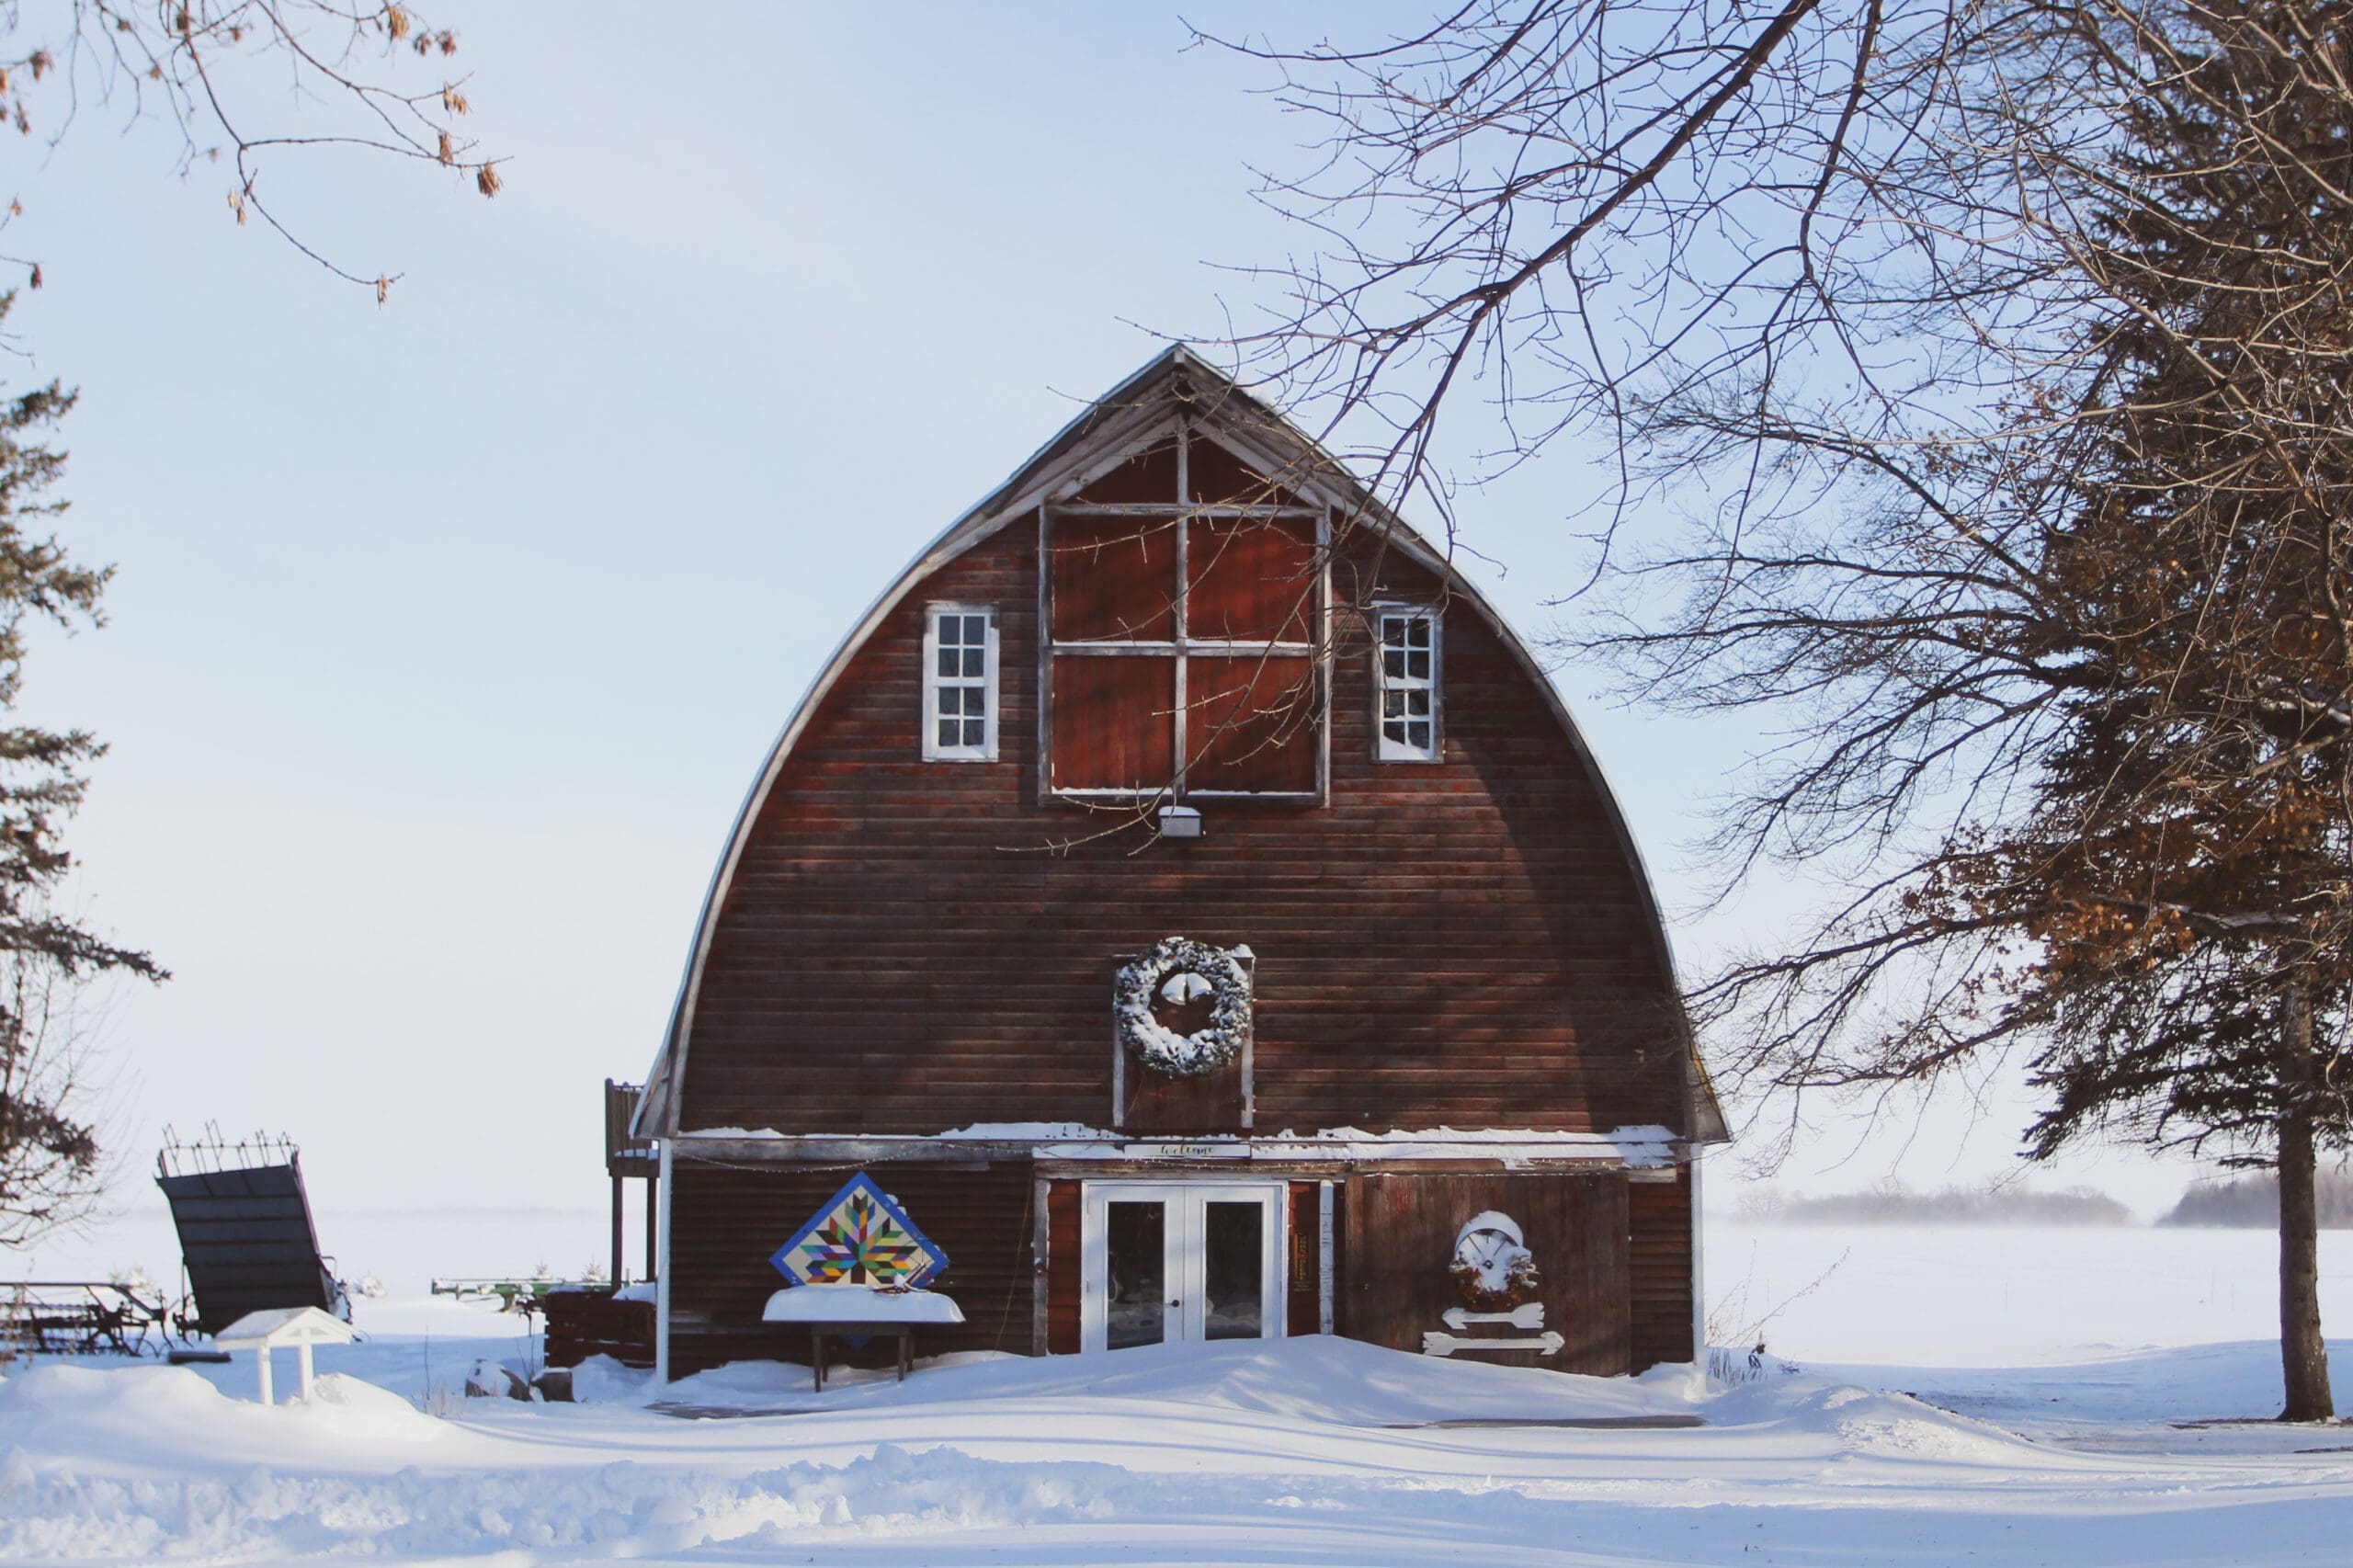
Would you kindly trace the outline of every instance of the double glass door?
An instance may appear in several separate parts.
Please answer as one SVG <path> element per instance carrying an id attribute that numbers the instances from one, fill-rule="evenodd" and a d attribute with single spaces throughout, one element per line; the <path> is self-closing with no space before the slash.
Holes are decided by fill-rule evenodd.
<path id="1" fill-rule="evenodd" d="M 1278 1267 L 1282 1187 L 1279 1183 L 1153 1183 L 1087 1182 L 1083 1193 L 1081 1347 L 1087 1350 L 1119 1349 L 1173 1341 L 1269 1337 L 1282 1333 L 1282 1275 Z"/>

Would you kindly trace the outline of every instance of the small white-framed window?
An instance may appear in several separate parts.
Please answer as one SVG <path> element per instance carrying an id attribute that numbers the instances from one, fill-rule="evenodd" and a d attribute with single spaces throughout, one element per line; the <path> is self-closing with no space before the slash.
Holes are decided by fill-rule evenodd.
<path id="1" fill-rule="evenodd" d="M 998 638 L 995 611 L 990 607 L 937 603 L 927 608 L 924 655 L 926 672 L 923 754 L 926 760 L 985 761 L 996 758 L 998 739 Z"/>
<path id="2" fill-rule="evenodd" d="M 1377 607 L 1374 611 L 1377 756 L 1383 761 L 1436 761 L 1439 755 L 1439 645 L 1438 611 L 1428 607 Z"/>

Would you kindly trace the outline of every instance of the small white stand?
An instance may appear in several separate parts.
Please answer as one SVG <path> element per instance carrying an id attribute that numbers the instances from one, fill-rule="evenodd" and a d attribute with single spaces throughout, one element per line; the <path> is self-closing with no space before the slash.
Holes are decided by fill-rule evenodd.
<path id="1" fill-rule="evenodd" d="M 313 1345 L 348 1343 L 357 1338 L 353 1326 L 313 1306 L 259 1311 L 242 1316 L 214 1337 L 215 1344 L 222 1349 L 254 1348 L 256 1352 L 260 1401 L 265 1406 L 275 1403 L 272 1375 L 273 1351 L 287 1345 L 298 1349 L 301 1397 L 309 1399 L 313 1382 Z"/>

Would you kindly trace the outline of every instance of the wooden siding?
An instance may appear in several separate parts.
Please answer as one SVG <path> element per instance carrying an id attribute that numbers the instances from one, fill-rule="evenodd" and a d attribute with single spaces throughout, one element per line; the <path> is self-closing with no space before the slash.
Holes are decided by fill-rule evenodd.
<path id="1" fill-rule="evenodd" d="M 1172 638 L 1177 524 L 1172 520 L 1071 517 L 1059 520 L 1054 530 L 1055 592 L 1051 612 L 1053 638 L 1065 642 L 1166 642 Z"/>
<path id="2" fill-rule="evenodd" d="M 1633 1314 L 1633 1364 L 1638 1370 L 1658 1363 L 1688 1361 L 1694 1358 L 1693 1248 L 1694 1233 L 1693 1187 L 1688 1167 L 1677 1167 L 1673 1183 L 1637 1182 L 1630 1187 L 1630 1279 Z"/>
<path id="3" fill-rule="evenodd" d="M 735 1359 L 807 1359 L 807 1334 L 760 1324 L 767 1298 L 783 1283 L 767 1258 L 849 1178 L 847 1170 L 724 1167 L 675 1160 L 669 1251 L 673 1377 L 683 1376 Z M 951 1265 L 936 1287 L 960 1303 L 965 1324 L 918 1332 L 918 1354 L 927 1356 L 953 1350 L 996 1349 L 1026 1354 L 1032 1350 L 1034 1280 L 1031 1169 L 1026 1162 L 999 1162 L 981 1168 L 907 1165 L 870 1166 L 869 1174 L 906 1210 L 912 1221 L 949 1254 Z"/>
<path id="4" fill-rule="evenodd" d="M 1116 959 L 1173 933 L 1256 950 L 1256 1123 L 1260 1129 L 1505 1127 L 1584 1131 L 1656 1122 L 1679 1129 L 1683 1109 L 1674 1007 L 1643 895 L 1593 779 L 1519 663 L 1478 617 L 1458 608 L 1445 616 L 1444 757 L 1435 765 L 1373 762 L 1370 649 L 1355 627 L 1331 665 L 1329 805 L 1204 801 L 1205 838 L 1159 843 L 1123 812 L 1044 802 L 1037 773 L 1037 530 L 1014 526 L 947 564 L 882 621 L 818 705 L 748 831 L 699 981 L 681 1096 L 685 1130 L 743 1126 L 801 1133 L 929 1133 L 980 1121 L 1107 1121 L 1112 1116 L 1108 994 Z M 936 599 L 996 607 L 1002 652 L 999 762 L 921 762 L 923 604 Z M 1436 599 L 1438 585 L 1418 568 L 1368 548 L 1335 562 L 1342 599 Z M 1108 655 L 1082 662 L 1110 673 L 1133 662 Z"/>
<path id="5" fill-rule="evenodd" d="M 609 1356 L 628 1367 L 650 1369 L 655 1365 L 656 1308 L 653 1301 L 616 1301 L 610 1291 L 555 1290 L 540 1300 L 545 1315 L 544 1351 L 547 1366 L 559 1369 L 575 1367 L 592 1356 Z"/>
<path id="6" fill-rule="evenodd" d="M 1622 1174 L 1371 1172 L 1335 1179 L 1334 1267 L 1338 1333 L 1413 1353 L 1461 1296 L 1447 1268 L 1462 1221 L 1495 1208 L 1520 1221 L 1544 1276 L 1548 1324 L 1569 1340 L 1559 1356 L 1506 1355 L 1476 1358 L 1608 1376 L 1691 1358 L 1689 1182 L 1630 1184 Z M 924 1331 L 921 1354 L 969 1348 L 1035 1352 L 1037 1292 L 1044 1291 L 1044 1350 L 1069 1355 L 1080 1350 L 1081 1182 L 1058 1178 L 1046 1184 L 1047 1253 L 1040 1270 L 1035 1253 L 1034 1183 L 1026 1163 L 1006 1161 L 979 1170 L 880 1165 L 870 1171 L 953 1260 L 937 1287 L 958 1301 L 968 1321 L 959 1328 Z M 733 1359 L 805 1359 L 808 1346 L 790 1331 L 759 1326 L 759 1308 L 780 1283 L 767 1257 L 847 1178 L 844 1170 L 738 1169 L 679 1163 L 673 1208 L 673 1370 L 678 1377 Z M 1289 1182 L 1282 1263 L 1289 1282 L 1286 1332 L 1296 1336 L 1318 1332 L 1318 1177 Z"/>
<path id="7" fill-rule="evenodd" d="M 1078 1181 L 1056 1181 L 1049 1186 L 1049 1254 L 1045 1274 L 1047 1300 L 1047 1350 L 1052 1354 L 1077 1354 L 1082 1345 L 1081 1302 L 1082 1187 Z"/>
<path id="8" fill-rule="evenodd" d="M 1113 790 L 1146 794 L 1165 788 L 1174 773 L 1175 658 L 1144 654 L 1116 657 L 1063 655 L 1056 658 L 1052 682 L 1053 788 L 1065 790 Z M 1152 715 L 1153 722 L 1137 722 L 1137 714 Z M 1113 809 L 1124 816 L 1130 809 L 1123 805 Z"/>
<path id="9" fill-rule="evenodd" d="M 1253 654 L 1220 657 L 1195 654 L 1188 658 L 1188 740 L 1187 800 L 1198 790 L 1313 793 L 1317 786 L 1320 722 L 1313 665 L 1309 659 Z M 1195 801 L 1208 811 L 1221 808 Z"/>
<path id="10" fill-rule="evenodd" d="M 1312 525 L 1287 521 L 1231 521 L 1221 519 L 1188 523 L 1187 609 L 1189 639 L 1256 642 L 1312 641 L 1318 564 Z"/>
<path id="11" fill-rule="evenodd" d="M 1286 1333 L 1292 1337 L 1318 1334 L 1320 1323 L 1320 1235 L 1319 1181 L 1290 1182 L 1287 1190 L 1288 1228 L 1283 1253 L 1287 1273 Z"/>
<path id="12" fill-rule="evenodd" d="M 1443 1329 L 1442 1312 L 1462 1304 L 1459 1286 L 1449 1270 L 1461 1224 L 1483 1210 L 1501 1210 L 1518 1222 L 1542 1277 L 1548 1329 L 1560 1331 L 1566 1342 L 1557 1354 L 1492 1353 L 1464 1358 L 1595 1375 L 1619 1375 L 1635 1369 L 1628 1283 L 1628 1185 L 1622 1174 L 1601 1175 L 1358 1175 L 1348 1180 L 1347 1264 L 1339 1327 L 1346 1335 L 1401 1350 L 1420 1351 L 1425 1332 Z"/>

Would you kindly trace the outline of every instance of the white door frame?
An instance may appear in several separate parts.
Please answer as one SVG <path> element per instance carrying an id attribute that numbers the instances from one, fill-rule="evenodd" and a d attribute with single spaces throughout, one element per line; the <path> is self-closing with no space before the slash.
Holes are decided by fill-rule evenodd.
<path id="1" fill-rule="evenodd" d="M 1281 1266 L 1288 1206 L 1288 1184 L 1279 1180 L 1240 1181 L 1228 1178 L 1206 1180 L 1086 1180 L 1082 1183 L 1080 1311 L 1082 1352 L 1099 1352 L 1108 1348 L 1105 1298 L 1108 1275 L 1107 1206 L 1110 1201 L 1155 1201 L 1166 1204 L 1165 1287 L 1175 1292 L 1176 1304 L 1165 1319 L 1164 1341 L 1206 1339 L 1205 1208 L 1210 1202 L 1254 1202 L 1261 1204 L 1262 1338 L 1283 1337 L 1287 1324 L 1287 1271 Z"/>

